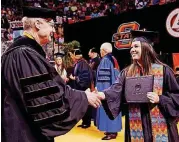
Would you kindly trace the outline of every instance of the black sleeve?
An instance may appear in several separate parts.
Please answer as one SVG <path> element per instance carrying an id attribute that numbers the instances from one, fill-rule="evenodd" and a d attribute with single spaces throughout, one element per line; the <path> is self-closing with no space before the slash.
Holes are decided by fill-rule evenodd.
<path id="1" fill-rule="evenodd" d="M 164 112 L 165 115 L 166 113 L 166 116 L 170 118 L 173 117 L 179 117 L 179 86 L 174 75 L 173 71 L 167 66 L 165 66 L 164 69 L 164 76 L 163 91 L 163 95 L 161 95 L 159 99 L 160 99 L 159 103 L 162 108 L 163 108 Z"/>
<path id="2" fill-rule="evenodd" d="M 59 76 L 53 67 L 39 54 L 33 50 L 26 48 L 21 48 L 12 52 L 7 55 L 6 60 L 4 64 L 4 76 L 7 83 L 16 95 L 15 94 L 13 98 L 16 100 L 20 100 L 18 105 L 24 104 L 24 107 L 28 116 L 32 119 L 32 125 L 36 125 L 40 130 L 42 134 L 48 139 L 52 139 L 56 136 L 58 136 L 66 133 L 75 126 L 76 123 L 82 118 L 86 111 L 88 106 L 87 98 L 85 92 L 72 89 L 64 83 L 63 79 Z"/>

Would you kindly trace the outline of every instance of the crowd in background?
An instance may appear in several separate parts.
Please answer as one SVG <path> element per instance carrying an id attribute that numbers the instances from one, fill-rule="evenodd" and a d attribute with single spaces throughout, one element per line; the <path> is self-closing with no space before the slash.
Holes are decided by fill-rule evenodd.
<path id="1" fill-rule="evenodd" d="M 56 22 L 59 24 L 58 29 L 58 42 L 62 43 L 64 42 L 63 27 L 64 24 L 70 24 L 99 17 L 104 16 L 117 15 L 126 11 L 129 11 L 135 9 L 139 9 L 147 7 L 154 5 L 160 5 L 175 1 L 177 0 L 105 0 L 99 1 L 101 0 L 29 0 L 23 1 L 10 0 L 6 1 L 2 1 L 1 14 L 1 33 L 2 41 L 8 42 L 13 40 L 13 33 L 12 26 L 9 24 L 15 21 L 21 21 L 22 17 L 22 11 L 21 9 L 22 5 L 27 6 L 41 7 L 53 9 L 56 11 Z"/>
<path id="2" fill-rule="evenodd" d="M 33 0 L 29 1 L 25 1 L 23 5 L 27 6 L 42 7 L 48 8 L 56 10 L 57 14 L 57 21 L 62 24 L 62 23 L 67 22 L 71 23 L 91 19 L 89 18 L 94 18 L 107 15 L 115 14 L 119 14 L 126 11 L 133 9 L 139 9 L 150 6 L 160 4 L 160 5 L 176 1 L 174 0 L 110 0 L 106 1 L 92 0 L 61 0 L 57 1 L 53 0 L 43 0 L 45 1 L 39 0 Z M 14 4 L 10 4 L 6 3 L 6 7 L 2 5 L 1 12 L 1 16 L 6 16 L 9 21 L 20 20 L 21 20 L 21 11 L 20 7 L 16 1 L 12 1 L 16 3 Z"/>

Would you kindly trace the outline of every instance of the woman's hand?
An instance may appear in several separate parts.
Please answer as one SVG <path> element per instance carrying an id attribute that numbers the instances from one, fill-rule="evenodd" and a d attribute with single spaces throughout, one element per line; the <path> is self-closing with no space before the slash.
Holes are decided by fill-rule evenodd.
<path id="1" fill-rule="evenodd" d="M 72 73 L 69 77 L 70 79 L 75 80 L 75 76 L 72 75 Z"/>
<path id="2" fill-rule="evenodd" d="M 68 82 L 69 80 L 70 79 L 66 77 L 64 80 L 66 81 L 64 82 Z"/>
<path id="3" fill-rule="evenodd" d="M 147 96 L 149 99 L 151 103 L 159 103 L 159 98 L 158 94 L 157 94 L 154 92 L 149 92 L 148 91 Z"/>

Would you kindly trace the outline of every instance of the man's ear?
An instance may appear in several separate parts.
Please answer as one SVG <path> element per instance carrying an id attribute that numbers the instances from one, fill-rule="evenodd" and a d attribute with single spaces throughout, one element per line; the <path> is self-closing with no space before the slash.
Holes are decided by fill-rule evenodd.
<path id="1" fill-rule="evenodd" d="M 36 20 L 35 23 L 35 25 L 36 29 L 40 30 L 41 28 L 41 24 L 40 20 Z"/>

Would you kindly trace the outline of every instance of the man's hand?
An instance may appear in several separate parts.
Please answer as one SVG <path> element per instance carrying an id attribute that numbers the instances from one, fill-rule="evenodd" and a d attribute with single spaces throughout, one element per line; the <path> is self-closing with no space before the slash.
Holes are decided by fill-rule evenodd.
<path id="1" fill-rule="evenodd" d="M 149 92 L 148 91 L 147 96 L 149 99 L 151 103 L 159 103 L 159 96 L 154 92 Z"/>
<path id="2" fill-rule="evenodd" d="M 95 86 L 95 91 L 94 89 L 93 93 L 99 94 L 102 101 L 103 100 L 105 99 L 105 94 L 102 92 L 98 92 L 97 88 Z"/>
<path id="3" fill-rule="evenodd" d="M 99 95 L 101 94 L 97 94 L 93 92 L 90 92 L 90 91 L 89 87 L 85 92 L 89 103 L 90 105 L 96 108 L 100 106 L 101 105 L 101 101 L 103 98 Z"/>

